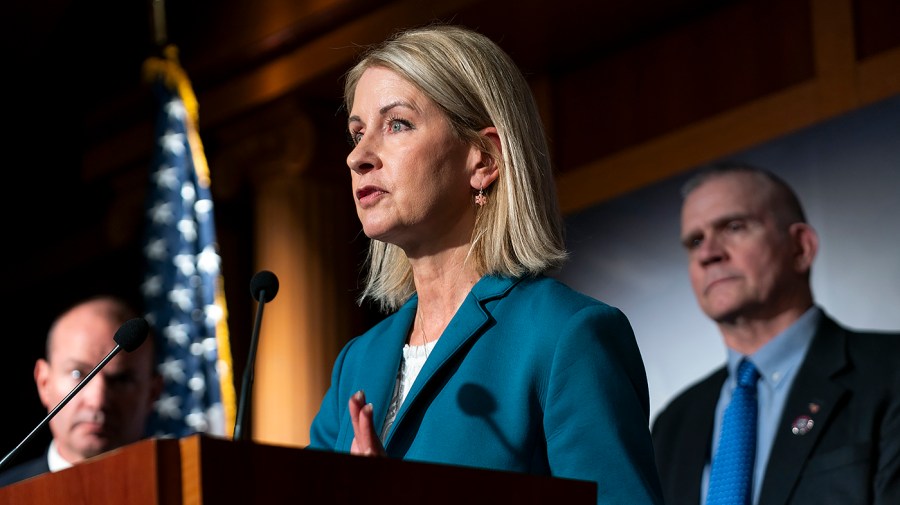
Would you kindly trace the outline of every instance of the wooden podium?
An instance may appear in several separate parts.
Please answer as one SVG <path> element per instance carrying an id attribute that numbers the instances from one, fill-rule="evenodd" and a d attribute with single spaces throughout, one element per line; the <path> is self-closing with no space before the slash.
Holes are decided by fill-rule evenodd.
<path id="1" fill-rule="evenodd" d="M 0 489 L 0 505 L 83 505 L 197 505 L 315 503 L 334 504 L 386 503 L 391 505 L 410 504 L 535 504 L 556 503 L 592 505 L 596 503 L 596 484 L 592 482 L 455 466 L 412 462 L 386 458 L 368 458 L 335 453 L 238 441 L 204 435 L 193 435 L 182 439 L 148 439 L 104 454 L 68 469 L 35 477 Z"/>

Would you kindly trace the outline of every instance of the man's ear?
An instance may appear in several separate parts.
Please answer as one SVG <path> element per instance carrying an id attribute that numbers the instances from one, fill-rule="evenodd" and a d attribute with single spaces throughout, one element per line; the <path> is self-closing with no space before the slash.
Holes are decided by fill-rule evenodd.
<path id="1" fill-rule="evenodd" d="M 484 141 L 480 144 L 488 149 L 473 147 L 473 155 L 476 156 L 474 167 L 470 181 L 470 185 L 474 190 L 478 190 L 489 187 L 499 176 L 498 160 L 502 158 L 502 145 L 496 127 L 491 126 L 483 129 L 478 133 Z"/>
<path id="2" fill-rule="evenodd" d="M 818 236 L 813 227 L 806 223 L 794 223 L 789 228 L 790 236 L 795 248 L 794 267 L 798 273 L 806 273 L 810 271 L 817 252 L 819 243 Z"/>
<path id="3" fill-rule="evenodd" d="M 52 393 L 49 389 L 49 383 L 51 372 L 50 363 L 44 359 L 38 359 L 35 364 L 34 373 L 34 377 L 41 403 L 48 409 L 54 407 L 51 401 Z"/>

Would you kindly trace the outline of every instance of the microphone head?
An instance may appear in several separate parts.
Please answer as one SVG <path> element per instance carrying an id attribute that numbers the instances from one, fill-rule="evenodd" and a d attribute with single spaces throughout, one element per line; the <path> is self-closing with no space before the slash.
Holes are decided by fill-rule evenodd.
<path id="1" fill-rule="evenodd" d="M 278 291 L 279 287 L 279 282 L 275 274 L 268 270 L 264 270 L 255 274 L 251 280 L 250 287 L 251 294 L 254 299 L 261 302 L 269 302 L 274 298 Z M 262 293 L 263 299 L 259 299 Z"/>
<path id="2" fill-rule="evenodd" d="M 149 325 L 145 319 L 139 317 L 128 320 L 119 328 L 114 336 L 114 341 L 127 352 L 131 352 L 137 349 L 147 338 L 149 331 Z"/>

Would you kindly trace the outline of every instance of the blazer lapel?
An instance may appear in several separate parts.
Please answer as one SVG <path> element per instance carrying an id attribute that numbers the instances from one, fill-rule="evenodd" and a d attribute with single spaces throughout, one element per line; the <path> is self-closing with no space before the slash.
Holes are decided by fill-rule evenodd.
<path id="1" fill-rule="evenodd" d="M 364 354 L 371 357 L 371 363 L 379 363 L 379 366 L 368 366 L 368 373 L 364 374 L 360 382 L 360 388 L 365 392 L 367 401 L 373 404 L 373 419 L 376 430 L 379 434 L 383 429 L 386 416 L 391 403 L 402 356 L 402 349 L 407 340 L 416 313 L 417 299 L 415 296 L 398 310 L 389 327 L 385 329 L 380 338 L 372 340 L 372 347 Z"/>
<path id="2" fill-rule="evenodd" d="M 696 449 L 684 452 L 683 468 L 677 470 L 679 478 L 676 482 L 679 487 L 678 496 L 682 497 L 679 503 L 692 504 L 699 504 L 703 471 L 706 465 L 710 461 L 711 443 L 713 434 L 716 405 L 723 385 L 727 377 L 727 369 L 723 367 L 714 373 L 698 392 L 697 402 L 691 409 L 690 422 L 697 429 L 685 430 L 681 436 L 685 439 L 679 444 L 683 447 L 692 447 Z"/>
<path id="3" fill-rule="evenodd" d="M 691 473 L 682 481 L 687 487 L 683 491 L 685 496 L 691 496 L 689 503 L 700 503 L 700 490 L 703 479 L 703 470 L 711 459 L 713 430 L 715 426 L 716 408 L 723 385 L 728 377 L 728 370 L 724 367 L 715 374 L 703 393 L 702 402 L 696 410 L 700 417 L 697 421 L 697 430 L 689 431 L 684 435 L 689 439 L 686 443 L 686 447 L 702 447 L 704 450 L 691 452 L 686 462 L 686 470 Z"/>
<path id="4" fill-rule="evenodd" d="M 403 425 L 403 421 L 409 411 L 416 407 L 418 397 L 427 388 L 429 383 L 464 347 L 469 340 L 483 333 L 484 329 L 492 323 L 489 309 L 485 305 L 488 300 L 505 296 L 519 280 L 500 277 L 487 276 L 482 278 L 473 288 L 460 307 L 439 339 L 414 382 L 406 398 L 397 415 L 384 443 L 387 449 L 395 432 Z M 386 402 L 390 404 L 390 396 Z"/>
<path id="5" fill-rule="evenodd" d="M 834 412 L 834 408 L 848 391 L 833 380 L 833 376 L 848 365 L 845 354 L 846 334 L 832 320 L 825 318 L 821 324 L 798 373 L 785 404 L 765 473 L 758 503 L 775 504 L 785 504 L 795 486 L 812 450 L 829 419 Z M 801 416 L 809 417 L 813 424 L 805 433 L 794 433 L 792 429 Z"/>

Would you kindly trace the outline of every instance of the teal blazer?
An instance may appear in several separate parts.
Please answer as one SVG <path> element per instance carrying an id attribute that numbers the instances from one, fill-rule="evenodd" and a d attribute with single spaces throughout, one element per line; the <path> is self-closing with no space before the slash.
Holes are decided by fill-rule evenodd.
<path id="1" fill-rule="evenodd" d="M 598 484 L 598 503 L 656 504 L 663 503 L 649 429 L 649 400 L 645 369 L 629 322 L 622 311 L 575 291 L 556 280 L 546 277 L 511 279 L 487 275 L 474 286 L 436 344 L 411 389 L 383 443 L 388 456 L 408 460 L 513 471 L 592 481 Z M 330 385 L 311 427 L 311 448 L 349 452 L 354 435 L 348 412 L 348 399 L 361 389 L 374 408 L 375 431 L 381 432 L 398 373 L 402 352 L 416 314 L 417 300 L 415 296 L 393 314 L 343 347 L 335 363 Z"/>

